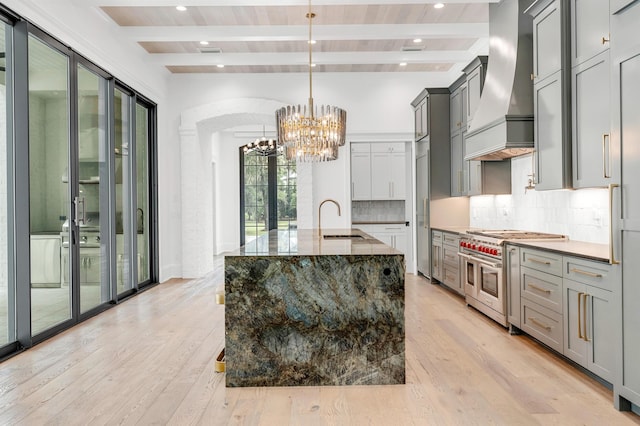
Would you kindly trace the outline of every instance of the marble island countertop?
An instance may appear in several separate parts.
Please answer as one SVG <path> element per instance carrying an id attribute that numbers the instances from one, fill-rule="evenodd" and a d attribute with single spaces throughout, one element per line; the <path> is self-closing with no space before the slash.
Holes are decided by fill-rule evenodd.
<path id="1" fill-rule="evenodd" d="M 322 229 L 322 238 L 316 229 L 271 230 L 268 234 L 259 237 L 236 250 L 226 253 L 225 256 L 294 256 L 341 255 L 392 255 L 402 253 L 358 229 Z"/>

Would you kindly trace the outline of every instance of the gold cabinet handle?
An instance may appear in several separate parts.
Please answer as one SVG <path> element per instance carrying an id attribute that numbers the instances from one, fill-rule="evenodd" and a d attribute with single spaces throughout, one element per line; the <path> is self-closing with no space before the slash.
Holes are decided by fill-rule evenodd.
<path id="1" fill-rule="evenodd" d="M 602 45 L 603 45 L 609 42 L 611 40 L 608 38 L 603 36 L 601 40 Z"/>
<path id="2" fill-rule="evenodd" d="M 530 282 L 527 286 L 530 288 L 531 288 L 540 292 L 546 293 L 547 294 L 551 294 L 551 290 L 543 288 L 531 283 Z"/>
<path id="3" fill-rule="evenodd" d="M 583 309 L 582 307 L 583 323 L 584 335 L 583 340 L 587 342 L 590 342 L 591 340 L 588 336 L 587 315 L 587 299 L 590 295 L 586 293 L 583 293 Z"/>
<path id="4" fill-rule="evenodd" d="M 215 296 L 216 302 L 216 304 L 223 305 L 225 304 L 225 294 L 222 292 L 218 293 L 217 292 Z"/>
<path id="5" fill-rule="evenodd" d="M 609 184 L 608 188 L 609 194 L 609 255 L 609 263 L 613 265 L 620 264 L 620 262 L 615 259 L 614 252 L 614 241 L 613 218 L 613 192 L 614 188 L 619 187 L 619 184 Z"/>
<path id="6" fill-rule="evenodd" d="M 607 140 L 611 136 L 608 134 L 602 134 L 602 146 L 603 168 L 603 178 L 611 178 L 610 172 L 611 168 L 611 163 L 610 142 L 609 145 L 609 151 L 607 156 L 607 150 L 606 148 L 607 144 Z M 607 169 L 607 158 L 609 159 L 608 164 L 609 167 Z"/>
<path id="7" fill-rule="evenodd" d="M 214 366 L 214 371 L 218 373 L 220 373 L 225 372 L 226 368 L 225 350 L 223 348 L 216 358 Z"/>
<path id="8" fill-rule="evenodd" d="M 531 81 L 535 80 L 535 79 L 537 76 L 533 73 L 531 73 L 530 76 Z"/>
<path id="9" fill-rule="evenodd" d="M 540 321 L 535 318 L 529 317 L 528 320 L 532 323 L 548 331 L 551 331 L 552 327 L 547 325 Z"/>
<path id="10" fill-rule="evenodd" d="M 577 296 L 578 308 L 578 314 L 577 312 L 578 320 L 578 338 L 584 340 L 584 337 L 582 331 L 582 324 L 581 303 L 581 297 L 583 293 L 579 292 Z"/>
<path id="11" fill-rule="evenodd" d="M 545 261 L 530 257 L 528 260 L 535 263 L 546 265 L 550 265 L 551 263 L 549 261 Z"/>
<path id="12" fill-rule="evenodd" d="M 576 273 L 588 276 L 594 278 L 600 278 L 604 277 L 602 275 L 598 273 L 594 273 L 589 271 L 585 271 L 580 269 L 574 268 L 573 268 L 569 271 Z"/>

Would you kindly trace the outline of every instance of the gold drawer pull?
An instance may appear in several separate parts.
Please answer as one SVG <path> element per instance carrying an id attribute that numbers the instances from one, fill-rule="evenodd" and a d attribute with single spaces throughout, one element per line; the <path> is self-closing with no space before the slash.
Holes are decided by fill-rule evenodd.
<path id="1" fill-rule="evenodd" d="M 225 304 L 225 294 L 223 293 L 216 293 L 216 304 L 223 305 Z"/>
<path id="2" fill-rule="evenodd" d="M 530 322 L 548 331 L 552 331 L 552 327 L 545 324 L 535 318 L 532 318 L 530 317 L 528 318 Z"/>
<path id="3" fill-rule="evenodd" d="M 588 276 L 594 278 L 602 278 L 603 276 L 601 274 L 588 271 L 581 270 L 576 268 L 573 268 L 569 271 L 576 273 Z"/>
<path id="4" fill-rule="evenodd" d="M 528 286 L 528 287 L 544 293 L 549 294 L 551 293 L 551 290 L 547 289 L 545 289 L 534 284 L 529 283 Z"/>
<path id="5" fill-rule="evenodd" d="M 549 265 L 552 263 L 548 261 L 546 261 L 541 260 L 534 258 L 530 258 L 532 257 L 528 258 L 529 261 L 540 264 Z"/>
<path id="6" fill-rule="evenodd" d="M 609 38 L 603 37 L 601 39 L 602 46 L 603 45 L 609 42 L 610 40 Z"/>

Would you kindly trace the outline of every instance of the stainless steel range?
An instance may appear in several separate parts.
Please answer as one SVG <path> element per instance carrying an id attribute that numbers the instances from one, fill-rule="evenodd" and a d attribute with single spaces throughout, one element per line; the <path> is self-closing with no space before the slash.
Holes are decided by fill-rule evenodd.
<path id="1" fill-rule="evenodd" d="M 506 285 L 504 248 L 505 242 L 516 240 L 567 240 L 565 235 L 513 230 L 481 230 L 477 231 L 469 231 L 461 237 L 459 250 L 458 254 L 462 260 L 462 274 L 464 282 L 466 303 L 474 307 L 505 327 L 509 326 L 506 313 Z"/>

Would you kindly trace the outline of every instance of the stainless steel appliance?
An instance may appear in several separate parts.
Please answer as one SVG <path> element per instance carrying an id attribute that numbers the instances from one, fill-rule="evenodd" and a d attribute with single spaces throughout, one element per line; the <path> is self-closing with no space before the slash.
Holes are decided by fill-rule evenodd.
<path id="1" fill-rule="evenodd" d="M 504 243 L 513 240 L 563 240 L 568 238 L 564 235 L 512 230 L 482 230 L 478 231 L 469 231 L 461 237 L 460 245 L 458 254 L 462 260 L 462 270 L 465 292 L 465 300 L 467 304 L 482 312 L 503 326 L 508 327 L 506 311 L 506 283 L 504 254 Z"/>

